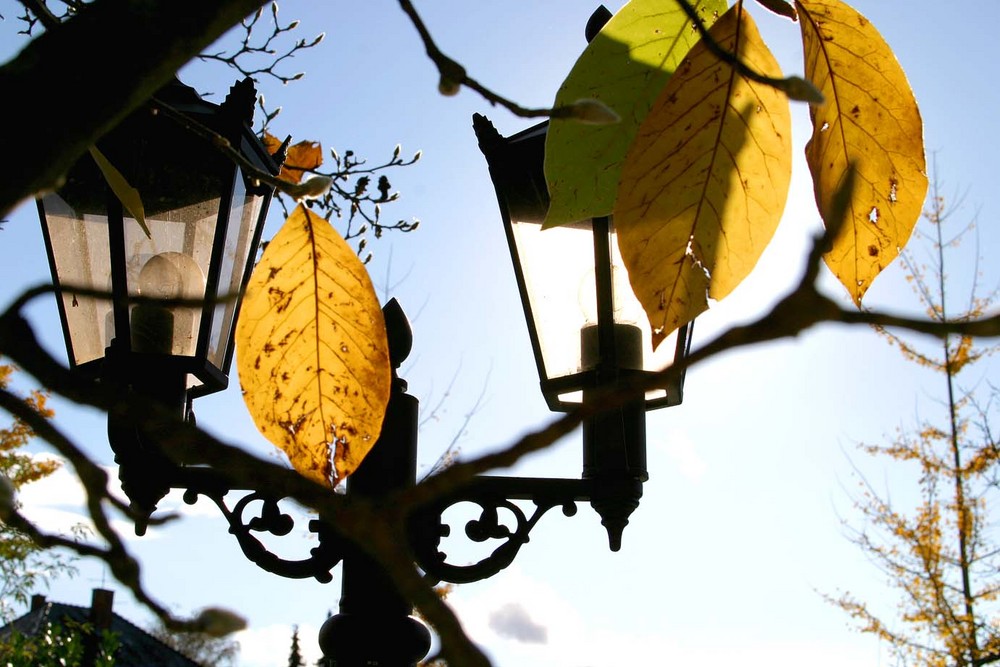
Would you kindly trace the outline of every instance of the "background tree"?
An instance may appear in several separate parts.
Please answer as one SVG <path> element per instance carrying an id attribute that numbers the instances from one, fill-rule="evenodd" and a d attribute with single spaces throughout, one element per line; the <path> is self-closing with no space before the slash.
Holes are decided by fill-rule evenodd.
<path id="1" fill-rule="evenodd" d="M 9 621 L 15 614 L 16 608 L 27 604 L 32 593 L 57 575 L 72 575 L 75 571 L 70 558 L 57 552 L 43 550 L 24 533 L 4 521 L 0 521 L 0 622 Z M 24 447 L 35 437 L 31 427 L 16 417 L 8 426 L 0 429 L 0 484 L 4 485 L 2 503 L 12 503 L 14 508 L 21 507 L 14 494 L 24 486 L 53 474 L 60 466 L 53 458 L 35 457 L 25 452 Z M 43 419 L 49 419 L 53 413 L 46 406 L 46 393 L 34 391 L 22 398 L 25 407 Z M 0 389 L 6 390 L 9 386 L 15 369 L 11 364 L 0 363 Z"/>
<path id="2" fill-rule="evenodd" d="M 301 654 L 299 642 L 299 632 L 297 624 L 293 629 L 290 651 L 288 659 L 288 667 L 304 667 L 305 664 Z"/>
<path id="3" fill-rule="evenodd" d="M 866 523 L 850 532 L 852 541 L 883 571 L 890 586 L 899 592 L 899 611 L 892 617 L 847 593 L 831 600 L 854 618 L 862 632 L 872 633 L 887 642 L 902 664 L 936 667 L 975 667 L 1000 660 L 1000 607 L 996 604 L 1000 586 L 1000 544 L 995 539 L 998 445 L 993 429 L 998 388 L 984 380 L 985 373 L 974 365 L 996 351 L 966 336 L 942 335 L 936 349 L 883 329 L 881 333 L 911 361 L 939 373 L 944 389 L 941 414 L 920 421 L 914 430 L 902 430 L 887 444 L 860 446 L 865 453 L 903 466 L 914 473 L 919 500 L 911 508 L 898 500 L 900 489 L 879 491 L 864 478 L 856 506 Z M 911 250 L 901 255 L 905 268 L 928 318 L 936 321 L 977 319 L 995 303 L 995 292 L 977 297 L 978 267 L 973 266 L 971 294 L 958 307 L 957 278 L 948 274 L 947 254 L 974 228 L 971 224 L 955 234 L 945 228 L 950 212 L 935 185 L 929 209 L 925 214 L 926 239 L 932 251 L 928 265 L 916 261 Z"/>
<path id="4" fill-rule="evenodd" d="M 150 634 L 176 651 L 201 664 L 207 666 L 229 667 L 237 664 L 240 648 L 239 642 L 228 637 L 215 637 L 199 632 L 177 632 L 170 630 L 164 623 L 160 622 L 148 630 Z"/>
<path id="5" fill-rule="evenodd" d="M 115 653 L 120 645 L 116 634 L 106 631 L 102 632 L 99 638 L 91 637 L 94 631 L 91 625 L 69 622 L 64 626 L 58 623 L 48 622 L 38 633 L 29 636 L 14 631 L 0 639 L 0 659 L 6 667 L 60 667 L 75 666 L 98 667 L 113 667 L 115 663 Z"/>

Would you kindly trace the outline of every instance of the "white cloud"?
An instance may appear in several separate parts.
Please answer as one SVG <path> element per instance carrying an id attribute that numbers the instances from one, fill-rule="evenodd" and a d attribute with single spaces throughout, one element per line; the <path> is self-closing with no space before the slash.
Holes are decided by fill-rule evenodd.
<path id="1" fill-rule="evenodd" d="M 93 524 L 85 510 L 86 496 L 84 488 L 72 467 L 63 458 L 50 454 L 35 454 L 35 460 L 55 460 L 61 463 L 60 467 L 51 475 L 23 486 L 18 495 L 25 516 L 46 532 L 68 535 L 77 527 L 82 525 L 94 535 Z M 212 501 L 200 496 L 194 505 L 189 505 L 183 501 L 183 490 L 172 490 L 158 505 L 156 516 L 175 514 L 185 518 L 201 518 L 222 519 L 222 514 Z M 138 539 L 147 541 L 161 538 L 171 528 L 151 526 L 142 538 L 135 537 L 134 524 L 113 510 L 109 510 L 112 527 L 127 541 Z M 120 486 L 117 466 L 104 466 L 110 492 L 124 503 L 128 502 Z"/>
<path id="2" fill-rule="evenodd" d="M 26 484 L 19 491 L 18 497 L 24 506 L 66 507 L 70 506 L 81 507 L 85 500 L 84 490 L 81 484 L 63 459 L 47 454 L 37 454 L 32 457 L 35 462 L 48 461 L 57 461 L 61 466 L 50 475 L 37 481 Z"/>
<path id="3" fill-rule="evenodd" d="M 490 628 L 502 637 L 525 643 L 543 644 L 547 642 L 548 637 L 547 628 L 535 622 L 528 611 L 521 603 L 509 603 L 491 612 L 488 620 Z"/>
<path id="4" fill-rule="evenodd" d="M 38 455 L 36 459 L 60 460 L 63 465 L 49 476 L 23 486 L 18 493 L 18 499 L 22 506 L 22 513 L 30 520 L 47 532 L 66 534 L 75 526 L 81 523 L 87 523 L 83 510 L 85 495 L 83 487 L 70 468 L 58 458 L 46 455 Z"/>
<path id="5" fill-rule="evenodd" d="M 489 651 L 497 665 L 568 664 L 565 660 L 589 640 L 585 636 L 585 623 L 576 610 L 563 599 L 546 583 L 531 579 L 514 566 L 505 570 L 498 579 L 468 588 L 459 587 L 448 598 L 470 636 Z M 545 642 L 526 642 L 523 635 L 513 635 L 510 622 L 499 623 L 497 619 L 511 621 L 510 610 L 519 610 L 518 616 L 521 621 L 528 621 L 535 637 L 544 636 Z"/>
<path id="6" fill-rule="evenodd" d="M 696 446 L 686 432 L 671 430 L 662 440 L 664 449 L 668 457 L 673 463 L 682 476 L 695 483 L 701 480 L 707 469 L 707 464 L 698 454 Z"/>
<path id="7" fill-rule="evenodd" d="M 811 667 L 833 667 L 877 663 L 879 651 L 877 642 L 861 640 L 853 635 L 833 637 L 828 641 L 792 636 L 780 639 L 713 630 L 709 621 L 694 634 L 687 628 L 674 627 L 665 618 L 660 625 L 653 618 L 642 618 L 641 630 L 625 630 L 589 616 L 584 616 L 546 583 L 526 576 L 514 566 L 503 573 L 498 580 L 474 586 L 457 588 L 449 597 L 466 630 L 476 643 L 486 650 L 494 664 L 500 667 L 619 667 L 623 665 L 676 664 L 697 664 L 703 667 L 730 667 L 737 664 L 773 667 L 800 667 L 803 656 L 808 656 Z M 545 630 L 545 643 L 529 643 L 509 633 L 509 625 L 493 622 L 499 615 L 516 608 L 538 630 Z M 638 613 L 633 610 L 622 610 L 623 615 Z"/>
<path id="8" fill-rule="evenodd" d="M 95 535 L 94 525 L 85 510 L 86 497 L 84 488 L 70 467 L 63 460 L 53 456 L 41 455 L 36 458 L 56 459 L 63 464 L 52 474 L 35 482 L 25 485 L 18 494 L 24 516 L 45 532 L 67 536 L 75 534 L 81 526 L 88 532 L 88 536 Z M 111 526 L 126 539 L 134 535 L 134 530 L 131 523 L 112 514 Z M 111 492 L 120 491 L 112 478 Z M 111 476 L 114 471 L 106 470 Z"/>

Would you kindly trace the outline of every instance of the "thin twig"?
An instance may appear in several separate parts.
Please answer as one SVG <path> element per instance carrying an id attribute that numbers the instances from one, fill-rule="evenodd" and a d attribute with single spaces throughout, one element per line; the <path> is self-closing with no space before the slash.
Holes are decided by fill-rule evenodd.
<path id="1" fill-rule="evenodd" d="M 23 6 L 34 14 L 46 29 L 50 29 L 58 25 L 60 22 L 59 18 L 54 15 L 45 4 L 43 0 L 19 0 Z"/>
<path id="2" fill-rule="evenodd" d="M 281 63 L 294 57 L 297 53 L 318 46 L 324 39 L 324 32 L 309 41 L 299 39 L 279 53 L 275 43 L 282 35 L 294 31 L 300 23 L 296 20 L 282 26 L 278 19 L 278 6 L 276 2 L 272 2 L 270 33 L 263 38 L 259 44 L 255 44 L 256 30 L 264 11 L 263 6 L 248 19 L 244 19 L 238 26 L 244 30 L 239 48 L 232 52 L 224 50 L 200 53 L 198 59 L 205 61 L 214 61 L 232 68 L 245 77 L 250 77 L 257 80 L 264 76 L 269 76 L 284 85 L 304 78 L 304 73 L 300 72 L 290 75 L 282 74 L 276 70 Z M 253 66 L 246 64 L 247 57 L 266 57 L 268 61 L 267 65 Z"/>
<path id="3" fill-rule="evenodd" d="M 762 74 L 741 60 L 737 53 L 731 52 L 720 45 L 714 38 L 689 0 L 676 0 L 694 26 L 708 50 L 719 59 L 733 67 L 741 76 L 781 91 L 793 99 L 818 104 L 822 104 L 824 100 L 822 94 L 812 84 L 801 77 L 796 76 L 776 78 Z M 742 0 L 739 0 L 740 11 L 742 11 Z"/>
<path id="4" fill-rule="evenodd" d="M 410 0 L 399 0 L 400 7 L 408 17 L 420 36 L 428 56 L 438 69 L 441 81 L 440 88 L 443 94 L 455 94 L 459 86 L 465 86 L 473 90 L 495 107 L 499 105 L 517 116 L 526 118 L 549 117 L 568 117 L 572 115 L 571 107 L 541 108 L 526 108 L 494 92 L 469 76 L 464 67 L 458 62 L 444 54 L 438 47 L 429 31 Z"/>

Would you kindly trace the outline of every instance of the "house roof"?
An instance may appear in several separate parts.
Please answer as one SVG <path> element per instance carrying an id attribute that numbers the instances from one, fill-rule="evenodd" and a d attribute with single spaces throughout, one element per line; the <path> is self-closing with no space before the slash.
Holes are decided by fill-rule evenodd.
<path id="1" fill-rule="evenodd" d="M 110 592 L 95 590 L 94 605 L 90 608 L 48 601 L 42 596 L 34 596 L 31 611 L 0 628 L 0 641 L 14 630 L 24 635 L 34 636 L 42 632 L 48 622 L 65 625 L 68 620 L 78 623 L 90 623 L 99 628 L 109 630 L 117 635 L 119 646 L 115 654 L 115 667 L 203 667 L 200 663 L 193 661 L 120 616 L 110 611 L 111 603 Z M 98 592 L 105 594 L 106 609 L 99 609 Z"/>

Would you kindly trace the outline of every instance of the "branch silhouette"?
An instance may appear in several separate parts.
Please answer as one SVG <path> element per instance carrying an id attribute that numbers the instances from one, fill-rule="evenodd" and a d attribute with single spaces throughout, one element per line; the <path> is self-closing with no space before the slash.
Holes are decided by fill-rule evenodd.
<path id="1" fill-rule="evenodd" d="M 254 456 L 233 445 L 221 441 L 148 400 L 132 395 L 120 396 L 110 388 L 78 378 L 41 348 L 31 327 L 19 312 L 33 299 L 55 290 L 51 285 L 28 290 L 0 315 L 0 351 L 50 390 L 66 398 L 107 411 L 120 410 L 153 426 L 164 435 L 162 450 L 175 459 L 224 471 L 233 488 L 266 488 L 276 496 L 290 498 L 316 511 L 322 520 L 379 561 L 387 570 L 403 595 L 410 599 L 441 636 L 444 657 L 462 665 L 489 665 L 462 630 L 457 618 L 418 572 L 405 545 L 407 520 L 414 511 L 470 483 L 477 475 L 496 468 L 510 467 L 527 454 L 544 449 L 576 428 L 585 418 L 635 399 L 665 376 L 671 376 L 721 354 L 765 342 L 796 336 L 821 324 L 868 325 L 897 328 L 935 336 L 954 334 L 988 337 L 1000 336 L 1000 315 L 960 321 L 934 321 L 879 312 L 847 310 L 817 291 L 815 284 L 824 250 L 836 229 L 816 238 L 797 287 L 754 321 L 725 331 L 658 376 L 605 394 L 597 404 L 579 408 L 494 453 L 458 463 L 378 503 L 342 497 L 286 468 Z M 10 395 L 0 394 L 0 406 L 22 418 L 72 463 L 88 492 L 88 511 L 110 548 L 78 543 L 42 533 L 16 513 L 13 520 L 42 545 L 57 545 L 103 560 L 146 605 L 173 628 L 195 622 L 176 619 L 138 584 L 137 565 L 113 530 L 102 505 L 107 500 L 121 511 L 128 511 L 108 494 L 106 475 L 63 434 L 30 413 Z"/>
<path id="2" fill-rule="evenodd" d="M 112 388 L 78 378 L 42 348 L 22 311 L 31 300 L 54 291 L 52 285 L 27 290 L 0 315 L 0 351 L 47 388 L 71 401 L 122 414 L 158 427 L 164 435 L 163 452 L 174 459 L 224 472 L 234 489 L 266 489 L 315 510 L 323 521 L 380 562 L 402 592 L 441 635 L 443 657 L 457 665 L 489 665 L 488 661 L 467 637 L 454 613 L 421 575 L 405 547 L 407 521 L 414 511 L 464 486 L 483 472 L 512 465 L 526 455 L 546 448 L 598 412 L 625 404 L 668 378 L 719 355 L 761 343 L 793 337 L 822 324 L 863 325 L 897 328 L 939 337 L 949 334 L 1000 337 L 1000 315 L 957 321 L 934 321 L 879 312 L 847 310 L 817 290 L 816 282 L 824 251 L 838 230 L 830 229 L 815 240 L 798 285 L 756 320 L 725 331 L 658 376 L 602 395 L 600 403 L 579 408 L 489 455 L 460 462 L 379 503 L 342 497 L 282 466 L 260 458 L 215 437 L 143 397 L 117 394 Z M 19 156 L 19 169 L 0 186 L 0 217 L 21 201 L 57 184 L 59 179 L 93 142 L 167 83 L 174 72 L 232 26 L 265 4 L 263 0 L 113 2 L 98 0 L 54 30 L 39 37 L 0 72 L 0 86 L 36 103 L 32 105 L 5 105 L 2 118 L 6 127 L 26 128 L 45 127 L 47 132 L 20 131 L 11 134 L 8 152 Z M 198 623 L 176 618 L 140 584 L 138 564 L 110 523 L 108 508 L 130 515 L 129 509 L 109 492 L 107 475 L 63 432 L 25 410 L 23 403 L 5 391 L 0 392 L 0 408 L 20 417 L 72 465 L 87 492 L 87 510 L 106 545 L 78 542 L 43 532 L 13 508 L 4 516 L 42 546 L 60 546 L 106 562 L 120 581 L 171 628 L 192 628 Z M 444 93 L 465 85 L 491 103 L 524 117 L 573 116 L 574 108 L 526 109 L 488 89 L 468 74 L 463 66 L 440 50 L 410 0 L 398 0 L 439 72 Z M 47 115 L 67 98 L 97 100 L 93 107 L 80 110 L 69 122 Z M 120 75 L 94 89 L 94 72 L 120 71 Z M 24 0 L 44 22 L 43 2 Z M 108 296 L 94 291 L 63 289 L 63 293 Z M 739 67 L 726 53 L 716 54 Z M 135 55 L 123 63 L 122 51 Z M 94 45 L 115 45 L 109 52 Z M 70 63 L 62 54 L 77 54 Z M 164 36 L 151 42 L 149 34 Z"/>

